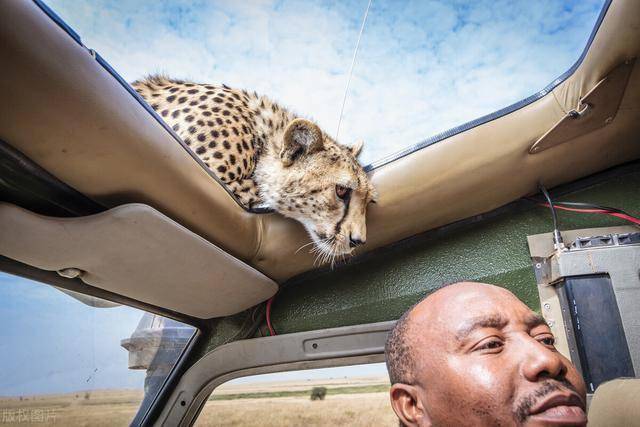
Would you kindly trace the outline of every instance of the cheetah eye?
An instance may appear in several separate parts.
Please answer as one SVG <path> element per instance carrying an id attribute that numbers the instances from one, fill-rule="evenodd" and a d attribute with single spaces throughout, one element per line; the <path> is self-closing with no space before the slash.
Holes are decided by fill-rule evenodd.
<path id="1" fill-rule="evenodd" d="M 351 189 L 340 185 L 336 185 L 336 194 L 340 199 L 344 200 L 350 195 Z"/>

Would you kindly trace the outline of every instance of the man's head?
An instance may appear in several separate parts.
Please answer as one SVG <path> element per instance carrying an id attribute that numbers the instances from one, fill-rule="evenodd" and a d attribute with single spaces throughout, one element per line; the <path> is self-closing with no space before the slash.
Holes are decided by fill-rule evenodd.
<path id="1" fill-rule="evenodd" d="M 431 294 L 406 313 L 398 322 L 389 336 L 385 353 L 392 386 L 390 392 L 392 406 L 402 424 L 409 426 L 519 426 L 586 425 L 585 404 L 586 394 L 584 382 L 572 364 L 554 348 L 554 338 L 545 322 L 510 292 L 502 288 L 480 283 L 463 282 L 447 286 Z"/>

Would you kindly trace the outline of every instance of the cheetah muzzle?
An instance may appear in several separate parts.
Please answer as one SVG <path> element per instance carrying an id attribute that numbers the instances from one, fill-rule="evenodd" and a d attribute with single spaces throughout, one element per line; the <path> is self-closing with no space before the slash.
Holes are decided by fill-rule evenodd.
<path id="1" fill-rule="evenodd" d="M 366 206 L 377 198 L 376 191 L 356 158 L 363 147 L 362 141 L 350 146 L 340 145 L 311 121 L 299 117 L 263 96 L 223 85 L 200 84 L 170 79 L 162 76 L 151 76 L 132 84 L 136 90 L 228 188 L 240 203 L 248 208 L 267 207 L 300 222 L 311 236 L 318 261 L 323 263 L 351 253 L 355 247 L 366 242 Z"/>

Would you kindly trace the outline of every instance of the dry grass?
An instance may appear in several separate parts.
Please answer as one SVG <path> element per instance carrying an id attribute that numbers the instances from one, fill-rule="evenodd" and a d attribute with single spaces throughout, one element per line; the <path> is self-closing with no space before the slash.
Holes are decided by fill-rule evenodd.
<path id="1" fill-rule="evenodd" d="M 143 392 L 138 390 L 107 390 L 103 391 L 91 391 L 87 400 L 84 392 L 65 394 L 33 396 L 25 397 L 22 401 L 18 398 L 8 398 L 0 399 L 0 426 L 41 426 L 45 425 L 106 427 L 111 426 L 128 426 L 136 413 L 143 398 Z"/>
<path id="2" fill-rule="evenodd" d="M 397 426 L 397 420 L 390 406 L 387 392 L 359 394 L 329 395 L 322 401 L 311 401 L 308 397 L 225 400 L 216 400 L 207 402 L 195 425 L 200 427 L 235 426 L 251 427 L 300 426 L 310 427 L 319 426 L 351 426 L 355 427 L 374 426 Z"/>
<path id="3" fill-rule="evenodd" d="M 341 378 L 319 379 L 297 380 L 247 383 L 225 383 L 216 388 L 214 395 L 234 394 L 243 393 L 268 392 L 310 390 L 314 387 L 319 386 L 323 386 L 329 388 L 360 386 L 375 386 L 384 384 L 388 386 L 389 382 L 388 376 L 381 376 L 379 377 L 357 377 Z"/>
<path id="4" fill-rule="evenodd" d="M 352 426 L 356 427 L 375 426 L 397 426 L 397 419 L 390 406 L 388 394 L 389 382 L 388 377 L 366 377 L 364 378 L 347 378 L 244 384 L 225 383 L 215 391 L 213 397 L 221 400 L 209 400 L 205 405 L 196 423 L 199 427 L 236 426 L 250 427 L 301 426 L 309 427 L 320 426 Z M 300 392 L 302 396 L 290 397 L 272 397 L 253 399 L 224 400 L 225 396 L 232 396 L 240 394 L 268 393 L 274 396 L 280 393 Z M 318 386 L 328 387 L 329 393 L 324 401 L 310 401 L 310 389 Z M 353 393 L 354 389 L 378 391 L 374 393 Z M 347 394 L 339 393 L 344 390 Z"/>
<path id="5" fill-rule="evenodd" d="M 352 378 L 346 379 L 301 381 L 249 384 L 226 384 L 216 389 L 215 396 L 223 400 L 208 400 L 198 420 L 196 426 L 334 426 L 338 425 L 361 426 L 397 426 L 397 421 L 390 407 L 387 391 L 368 393 L 358 391 L 383 390 L 388 387 L 388 380 L 377 378 Z M 88 400 L 84 392 L 55 395 L 31 396 L 24 398 L 0 398 L 0 426 L 31 426 L 54 425 L 74 427 L 79 426 L 128 426 L 135 415 L 143 397 L 142 391 L 132 390 L 111 390 L 107 391 L 92 391 Z M 325 386 L 331 390 L 324 401 L 311 401 L 307 392 L 314 386 Z M 297 392 L 297 397 L 278 397 L 227 399 L 242 393 L 264 393 L 271 397 L 283 393 Z"/>

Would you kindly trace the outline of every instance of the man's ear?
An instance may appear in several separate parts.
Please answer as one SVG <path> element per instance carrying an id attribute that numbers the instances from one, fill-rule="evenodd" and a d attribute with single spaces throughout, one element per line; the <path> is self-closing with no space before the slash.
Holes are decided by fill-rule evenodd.
<path id="1" fill-rule="evenodd" d="M 353 145 L 349 147 L 349 148 L 351 152 L 354 157 L 358 157 L 361 152 L 362 148 L 363 148 L 364 142 L 363 140 L 357 140 Z"/>
<path id="2" fill-rule="evenodd" d="M 310 121 L 299 118 L 290 122 L 285 130 L 283 138 L 283 145 L 280 153 L 280 157 L 285 167 L 289 166 L 299 157 L 304 154 L 310 154 L 323 149 L 322 133 L 318 126 Z"/>
<path id="3" fill-rule="evenodd" d="M 406 426 L 431 426 L 432 422 L 424 407 L 422 402 L 419 398 L 417 387 L 410 385 L 396 383 L 391 386 L 390 393 L 391 406 L 402 424 Z"/>

